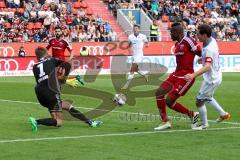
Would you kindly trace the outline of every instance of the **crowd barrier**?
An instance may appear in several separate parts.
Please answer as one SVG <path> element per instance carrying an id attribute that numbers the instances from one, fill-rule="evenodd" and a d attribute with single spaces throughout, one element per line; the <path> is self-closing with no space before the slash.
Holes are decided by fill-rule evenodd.
<path id="1" fill-rule="evenodd" d="M 73 43 L 72 45 L 74 53 L 76 57 L 72 62 L 73 68 L 72 74 L 86 74 L 87 71 L 91 70 L 95 70 L 98 72 L 92 72 L 99 74 L 108 74 L 112 73 L 111 71 L 112 65 L 116 65 L 111 63 L 113 58 L 120 57 L 119 55 L 125 55 L 126 59 L 122 64 L 116 64 L 120 67 L 125 65 L 129 69 L 131 62 L 131 57 L 128 50 L 127 40 L 122 42 L 98 43 Z M 42 46 L 44 47 L 48 44 L 42 43 L 8 43 L 0 45 L 0 76 L 32 76 L 32 67 L 36 61 L 34 51 L 37 46 Z M 172 54 L 174 47 L 174 42 L 151 42 L 148 47 L 144 49 L 144 57 L 142 60 L 143 63 L 150 63 L 159 64 L 163 65 L 168 68 L 168 72 L 173 72 L 176 66 L 175 58 Z M 240 72 L 240 42 L 219 42 L 220 54 L 219 60 L 221 68 L 223 72 Z M 18 50 L 20 46 L 24 46 L 26 53 L 26 57 L 22 58 L 18 57 Z M 79 56 L 80 52 L 83 47 L 87 48 L 89 56 Z M 200 66 L 195 63 L 194 64 L 195 69 L 198 69 Z M 66 56 L 70 56 L 67 50 L 66 52 Z"/>

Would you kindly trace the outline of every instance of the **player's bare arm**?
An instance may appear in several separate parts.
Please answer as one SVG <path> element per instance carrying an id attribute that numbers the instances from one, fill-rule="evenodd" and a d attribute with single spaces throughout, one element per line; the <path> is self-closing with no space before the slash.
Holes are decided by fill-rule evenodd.
<path id="1" fill-rule="evenodd" d="M 70 51 L 70 60 L 72 60 L 74 56 L 74 53 L 71 49 Z"/>
<path id="2" fill-rule="evenodd" d="M 129 54 L 132 54 L 132 43 L 130 42 L 128 42 L 128 50 Z"/>
<path id="3" fill-rule="evenodd" d="M 184 76 L 186 80 L 191 80 L 197 77 L 210 70 L 210 69 L 212 65 L 213 64 L 209 62 L 205 62 L 207 63 L 199 70 L 191 74 L 187 74 Z"/>

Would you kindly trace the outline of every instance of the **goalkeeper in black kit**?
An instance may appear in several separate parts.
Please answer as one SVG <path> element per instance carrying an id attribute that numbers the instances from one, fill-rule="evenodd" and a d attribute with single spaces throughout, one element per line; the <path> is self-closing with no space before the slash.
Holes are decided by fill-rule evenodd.
<path id="1" fill-rule="evenodd" d="M 52 126 L 60 127 L 62 124 L 62 110 L 66 110 L 74 117 L 86 123 L 91 127 L 98 127 L 103 123 L 100 121 L 92 120 L 87 118 L 83 113 L 74 108 L 71 103 L 67 101 L 61 100 L 60 96 L 60 92 L 61 84 L 64 84 L 70 71 L 71 67 L 70 63 L 66 62 L 53 58 L 46 58 L 47 54 L 47 50 L 42 47 L 38 47 L 35 51 L 36 56 L 39 61 L 33 66 L 33 70 L 34 76 L 36 80 L 35 92 L 38 100 L 41 105 L 48 108 L 51 118 L 37 119 L 36 121 L 34 117 L 29 117 L 29 121 L 31 125 L 33 131 L 37 131 L 39 126 L 39 125 Z"/>

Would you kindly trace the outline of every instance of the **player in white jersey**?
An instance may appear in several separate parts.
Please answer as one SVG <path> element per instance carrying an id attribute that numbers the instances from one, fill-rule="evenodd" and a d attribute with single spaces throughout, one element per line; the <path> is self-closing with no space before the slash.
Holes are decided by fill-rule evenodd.
<path id="1" fill-rule="evenodd" d="M 198 94 L 196 104 L 202 120 L 202 125 L 198 126 L 193 126 L 193 129 L 198 130 L 207 129 L 209 125 L 208 126 L 207 116 L 207 112 L 205 104 L 207 102 L 215 109 L 219 112 L 219 118 L 215 121 L 220 122 L 224 120 L 224 119 L 228 119 L 230 118 L 230 114 L 224 111 L 223 109 L 213 97 L 214 92 L 218 88 L 222 81 L 222 74 L 220 69 L 219 60 L 219 49 L 216 41 L 212 36 L 211 38 L 212 31 L 211 27 L 209 25 L 203 24 L 198 27 L 198 38 L 202 43 L 203 41 L 202 57 L 201 62 L 203 66 L 201 69 L 192 74 L 189 74 L 185 75 L 185 79 L 192 79 L 203 74 L 203 81 L 200 89 Z"/>
<path id="2" fill-rule="evenodd" d="M 142 76 L 144 76 L 147 82 L 148 80 L 148 74 L 147 76 L 148 71 L 143 71 L 139 70 L 139 68 L 138 64 L 141 63 L 143 56 L 143 49 L 144 47 L 148 47 L 148 41 L 146 35 L 140 33 L 140 26 L 136 25 L 134 25 L 133 30 L 134 33 L 130 35 L 129 35 L 128 39 L 129 43 L 129 50 L 132 54 L 132 64 L 130 72 L 128 76 L 127 81 L 123 87 L 121 88 L 123 89 L 127 89 L 130 83 L 134 77 L 134 73 L 136 72 Z"/>

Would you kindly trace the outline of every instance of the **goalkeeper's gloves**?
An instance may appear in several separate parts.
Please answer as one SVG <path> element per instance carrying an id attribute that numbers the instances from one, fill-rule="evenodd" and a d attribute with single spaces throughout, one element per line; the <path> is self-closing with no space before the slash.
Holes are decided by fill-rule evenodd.
<path id="1" fill-rule="evenodd" d="M 66 85 L 67 84 L 72 87 L 75 88 L 80 86 L 79 82 L 77 82 L 79 81 L 74 78 L 71 79 L 67 79 L 66 81 Z"/>

